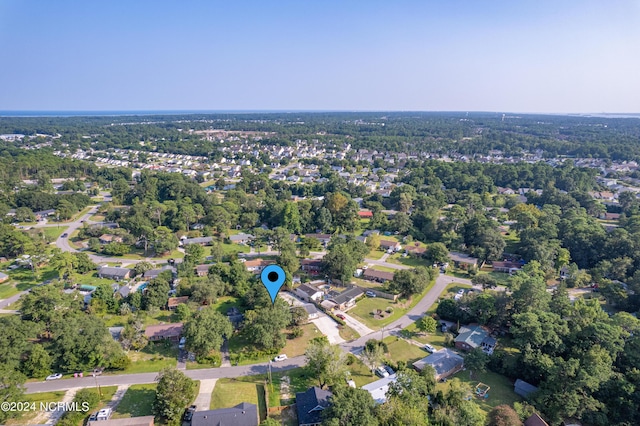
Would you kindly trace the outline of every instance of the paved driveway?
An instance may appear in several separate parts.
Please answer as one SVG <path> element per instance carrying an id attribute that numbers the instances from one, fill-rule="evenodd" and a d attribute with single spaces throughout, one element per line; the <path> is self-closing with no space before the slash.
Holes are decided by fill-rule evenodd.
<path id="1" fill-rule="evenodd" d="M 344 320 L 348 326 L 352 328 L 360 334 L 360 336 L 365 336 L 375 332 L 359 321 L 352 317 L 348 314 L 343 312 L 345 318 Z"/>
<path id="2" fill-rule="evenodd" d="M 328 339 L 331 344 L 337 344 L 341 343 L 345 341 L 339 334 L 338 324 L 330 317 L 323 313 L 319 313 L 320 317 L 312 321 L 316 326 Z"/>

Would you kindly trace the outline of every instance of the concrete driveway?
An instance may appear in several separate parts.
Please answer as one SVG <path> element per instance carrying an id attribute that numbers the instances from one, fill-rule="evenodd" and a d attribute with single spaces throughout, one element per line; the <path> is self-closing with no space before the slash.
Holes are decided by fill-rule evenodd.
<path id="1" fill-rule="evenodd" d="M 348 326 L 352 328 L 359 333 L 361 337 L 368 335 L 375 332 L 359 321 L 355 319 L 346 313 L 342 312 L 345 318 L 344 320 Z"/>
<path id="2" fill-rule="evenodd" d="M 319 313 L 319 318 L 311 321 L 328 339 L 330 344 L 337 344 L 341 343 L 345 341 L 339 334 L 338 324 L 330 317 L 323 313 Z"/>

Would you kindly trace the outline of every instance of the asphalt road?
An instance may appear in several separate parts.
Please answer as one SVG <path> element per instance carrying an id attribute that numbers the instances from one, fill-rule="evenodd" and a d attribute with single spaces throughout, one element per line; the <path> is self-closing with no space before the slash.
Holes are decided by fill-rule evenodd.
<path id="1" fill-rule="evenodd" d="M 96 383 L 100 386 L 114 386 L 153 383 L 156 378 L 158 373 L 152 373 L 129 374 L 111 375 L 103 375 L 96 378 L 90 376 L 81 378 L 63 379 L 49 381 L 35 382 L 26 383 L 26 393 L 46 392 L 81 387 L 95 387 Z M 232 378 L 251 375 L 264 374 L 268 372 L 269 363 L 262 363 L 243 366 L 235 366 L 223 368 L 216 368 L 192 370 L 186 370 L 185 374 L 193 379 L 199 380 L 203 379 L 226 378 Z M 305 364 L 305 359 L 302 355 L 285 361 L 272 363 L 272 372 L 279 372 L 301 367 Z"/>
<path id="2" fill-rule="evenodd" d="M 442 292 L 448 285 L 455 282 L 469 284 L 469 280 L 462 279 L 440 274 L 434 285 L 424 297 L 406 314 L 383 329 L 361 337 L 353 341 L 343 343 L 339 345 L 346 352 L 360 353 L 368 339 L 381 339 L 385 336 L 396 333 L 401 329 L 407 327 L 418 319 L 435 303 Z M 184 371 L 188 376 L 194 379 L 230 378 L 251 375 L 263 374 L 267 372 L 269 363 L 261 363 L 252 365 L 192 370 Z M 26 393 L 44 392 L 59 390 L 65 390 L 76 387 L 91 387 L 96 386 L 96 380 L 92 377 L 63 379 L 46 382 L 32 382 L 26 384 Z M 112 386 L 153 383 L 158 373 L 142 373 L 136 374 L 104 375 L 97 378 L 98 386 Z M 272 372 L 284 371 L 304 366 L 306 360 L 302 355 L 282 362 L 272 363 Z"/>

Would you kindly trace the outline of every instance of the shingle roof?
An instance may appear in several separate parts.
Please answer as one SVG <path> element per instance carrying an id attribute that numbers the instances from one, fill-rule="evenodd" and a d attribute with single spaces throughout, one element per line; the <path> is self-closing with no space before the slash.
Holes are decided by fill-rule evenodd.
<path id="1" fill-rule="evenodd" d="M 484 340 L 488 337 L 488 332 L 479 325 L 472 326 L 468 325 L 460 328 L 458 337 L 455 340 L 455 342 L 462 342 L 467 344 L 473 348 L 480 346 Z"/>
<path id="2" fill-rule="evenodd" d="M 369 269 L 365 270 L 363 274 L 364 278 L 380 279 L 384 280 L 389 281 L 393 280 L 395 274 L 393 272 L 381 271 L 369 268 Z"/>
<path id="3" fill-rule="evenodd" d="M 304 392 L 296 393 L 296 405 L 298 416 L 298 424 L 301 425 L 321 423 L 322 420 L 321 411 L 329 406 L 329 398 L 333 394 L 329 391 L 323 390 L 315 386 Z"/>
<path id="4" fill-rule="evenodd" d="M 131 272 L 131 270 L 127 268 L 112 267 L 104 266 L 99 269 L 99 274 L 104 275 L 123 277 L 127 275 L 126 274 Z"/>
<path id="5" fill-rule="evenodd" d="M 150 325 L 145 328 L 145 336 L 148 338 L 156 337 L 157 338 L 163 338 L 178 337 L 182 333 L 183 325 L 182 323 L 173 323 L 169 324 Z"/>
<path id="6" fill-rule="evenodd" d="M 340 305 L 353 299 L 358 297 L 364 293 L 362 289 L 358 287 L 354 286 L 344 291 L 337 296 L 330 299 L 338 305 Z"/>
<path id="7" fill-rule="evenodd" d="M 299 290 L 305 293 L 309 296 L 311 296 L 319 292 L 320 290 L 312 286 L 306 284 L 302 284 L 295 289 Z"/>
<path id="8" fill-rule="evenodd" d="M 413 366 L 420 371 L 424 369 L 427 364 L 433 367 L 438 376 L 446 373 L 464 364 L 464 359 L 459 355 L 453 351 L 447 348 L 444 348 L 414 363 Z"/>
<path id="9" fill-rule="evenodd" d="M 369 392 L 376 403 L 381 404 L 387 401 L 386 394 L 389 389 L 389 385 L 397 380 L 397 376 L 394 374 L 388 377 L 375 381 L 364 386 L 361 388 Z"/>
<path id="10" fill-rule="evenodd" d="M 258 416 L 257 405 L 244 402 L 233 407 L 214 410 L 196 411 L 193 416 L 191 423 L 192 426 L 258 426 Z"/>
<path id="11" fill-rule="evenodd" d="M 183 245 L 193 244 L 197 244 L 208 243 L 213 241 L 213 237 L 208 236 L 210 237 L 204 237 L 188 238 L 183 240 Z"/>

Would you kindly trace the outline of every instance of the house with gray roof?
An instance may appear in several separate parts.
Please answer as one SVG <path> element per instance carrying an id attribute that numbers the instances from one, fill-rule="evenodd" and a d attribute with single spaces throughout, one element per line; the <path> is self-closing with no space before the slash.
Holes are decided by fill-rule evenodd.
<path id="1" fill-rule="evenodd" d="M 322 411 L 330 405 L 330 398 L 332 395 L 331 391 L 323 390 L 318 387 L 314 386 L 303 392 L 296 393 L 296 406 L 298 417 L 298 422 L 299 426 L 316 426 L 321 424 L 322 420 Z"/>
<path id="2" fill-rule="evenodd" d="M 355 305 L 357 298 L 363 295 L 364 291 L 360 288 L 356 286 L 353 286 L 335 296 L 330 299 L 335 304 L 338 309 L 343 310 L 352 306 Z"/>
<path id="3" fill-rule="evenodd" d="M 194 414 L 191 421 L 191 426 L 258 426 L 259 423 L 257 405 L 244 402 L 233 407 L 213 410 L 197 411 Z"/>
<path id="4" fill-rule="evenodd" d="M 187 246 L 185 245 L 191 244 L 208 245 L 212 244 L 213 240 L 213 237 L 209 236 L 210 237 L 204 237 L 186 238 L 181 241 L 182 246 Z"/>
<path id="5" fill-rule="evenodd" d="M 455 340 L 455 347 L 460 350 L 469 351 L 478 347 L 482 348 L 486 353 L 490 355 L 492 354 L 497 342 L 494 338 L 490 336 L 488 331 L 483 327 L 479 325 L 467 325 L 461 327 L 458 335 Z"/>
<path id="6" fill-rule="evenodd" d="M 129 279 L 131 275 L 131 270 L 127 268 L 103 266 L 98 269 L 98 275 L 100 278 L 113 279 L 117 281 L 122 280 Z"/>
<path id="7" fill-rule="evenodd" d="M 388 400 L 386 395 L 389 389 L 390 384 L 395 382 L 397 378 L 396 374 L 392 374 L 392 375 L 373 382 L 366 385 L 362 386 L 362 389 L 368 391 L 371 395 L 374 401 L 378 404 L 383 404 Z"/>
<path id="8" fill-rule="evenodd" d="M 413 367 L 419 372 L 423 370 L 426 366 L 430 366 L 434 369 L 436 381 L 437 381 L 450 376 L 461 370 L 464 366 L 464 358 L 452 350 L 447 348 L 443 348 L 418 361 L 413 363 Z"/>
<path id="9" fill-rule="evenodd" d="M 229 236 L 229 240 L 233 243 L 238 244 L 248 244 L 250 241 L 254 239 L 254 236 L 250 234 L 243 233 L 239 233 L 239 234 Z"/>

